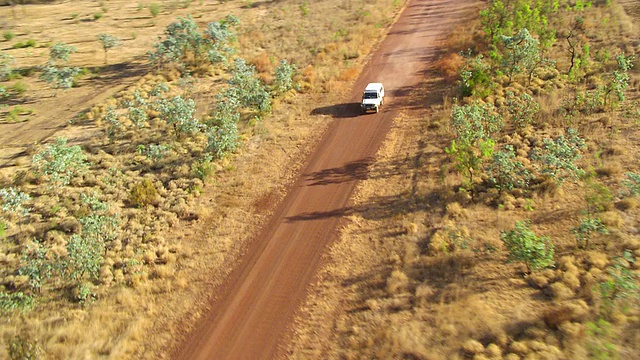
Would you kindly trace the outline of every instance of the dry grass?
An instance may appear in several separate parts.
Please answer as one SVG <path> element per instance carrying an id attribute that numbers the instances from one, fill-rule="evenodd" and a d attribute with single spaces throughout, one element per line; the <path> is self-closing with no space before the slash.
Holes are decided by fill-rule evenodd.
<path id="1" fill-rule="evenodd" d="M 30 328 L 50 358 L 167 358 L 169 347 L 181 339 L 175 334 L 185 334 L 201 313 L 202 301 L 219 284 L 240 255 L 244 244 L 267 217 L 269 208 L 277 202 L 326 124 L 322 117 L 308 117 L 314 106 L 324 106 L 336 102 L 341 91 L 359 72 L 366 53 L 375 45 L 369 38 L 379 37 L 381 30 L 376 26 L 389 24 L 398 6 L 387 0 L 367 5 L 370 14 L 358 20 L 354 13 L 362 8 L 338 12 L 331 19 L 323 15 L 338 5 L 335 1 L 309 4 L 314 10 L 302 18 L 294 10 L 300 5 L 293 1 L 244 9 L 241 4 L 192 4 L 190 9 L 179 9 L 152 19 L 138 14 L 130 2 L 110 2 L 108 13 L 95 24 L 72 20 L 37 22 L 34 17 L 46 21 L 43 10 L 57 19 L 85 3 L 58 4 L 47 7 L 29 7 L 18 28 L 41 27 L 44 31 L 30 34 L 40 42 L 51 33 L 80 49 L 71 62 L 77 65 L 101 65 L 102 53 L 89 36 L 97 31 L 109 32 L 125 39 L 124 47 L 110 54 L 110 63 L 129 63 L 147 51 L 162 29 L 177 16 L 198 12 L 197 23 L 204 24 L 232 13 L 241 19 L 239 39 L 240 55 L 252 60 L 264 80 L 269 81 L 277 59 L 287 58 L 301 69 L 300 81 L 303 94 L 290 95 L 275 102 L 273 113 L 255 127 L 245 126 L 243 136 L 246 143 L 239 154 L 213 165 L 215 183 L 194 179 L 189 163 L 198 153 L 204 137 L 176 141 L 160 165 L 135 152 L 136 144 L 156 144 L 175 135 L 153 119 L 149 130 L 129 131 L 112 143 L 97 134 L 96 126 L 107 126 L 100 120 L 108 105 L 122 105 L 125 100 L 133 100 L 133 90 L 141 90 L 144 97 L 157 82 L 178 81 L 179 73 L 176 69 L 131 80 L 114 78 L 113 90 L 92 100 L 79 126 L 68 126 L 58 134 L 84 146 L 95 166 L 75 184 L 80 186 L 64 194 L 65 202 L 57 209 L 57 200 L 42 196 L 35 201 L 36 213 L 32 218 L 50 227 L 46 239 L 52 243 L 62 240 L 61 249 L 68 234 L 80 232 L 77 202 L 82 191 L 95 187 L 105 190 L 105 199 L 113 209 L 119 209 L 125 233 L 109 246 L 99 276 L 101 286 L 95 286 L 96 299 L 86 306 L 70 303 L 66 296 L 49 301 L 24 317 L 27 323 L 16 328 Z M 212 78 L 198 78 L 190 94 L 198 101 L 198 116 L 209 112 L 217 87 L 226 80 L 220 69 L 214 69 Z M 44 63 L 47 55 L 45 47 L 27 53 L 13 52 L 21 66 Z M 73 100 L 95 85 L 87 79 L 78 90 L 58 94 L 58 106 L 73 108 Z M 0 254 L 4 265 L 16 267 L 21 256 L 15 246 L 3 242 Z M 0 324 L 4 342 L 16 332 L 14 316 L 6 316 Z M 23 226 L 19 241 L 24 242 L 48 229 Z M 4 284 L 24 286 L 26 279 L 4 274 Z M 321 103 L 309 100 L 312 96 L 304 93 L 328 89 Z M 28 87 L 38 98 L 50 93 L 46 88 L 32 86 L 28 78 Z M 326 59 L 316 57 L 317 51 L 330 44 L 335 47 Z M 3 168 L 2 176 L 12 183 L 14 168 Z M 267 193 L 273 200 L 264 208 L 255 206 Z M 340 29 L 349 29 L 348 36 L 337 38 L 330 36 Z M 19 183 L 26 186 L 34 182 L 27 175 Z M 171 83 L 172 95 L 185 91 Z M 135 36 L 125 32 L 128 25 L 136 27 Z M 289 31 L 301 22 L 305 31 Z M 132 86 L 123 92 L 118 80 Z M 28 147 L 29 157 L 39 149 Z M 11 240 L 18 240 L 18 235 L 10 231 Z M 92 31 L 82 30 L 85 25 L 92 25 Z M 42 109 L 54 108 L 45 102 Z M 0 357 L 7 356 L 3 345 Z M 152 118 L 158 114 L 151 111 L 147 114 Z M 59 114 L 47 113 L 56 119 Z"/>
<path id="2" fill-rule="evenodd" d="M 620 182 L 627 171 L 637 171 L 639 128 L 621 116 L 626 110 L 569 119 L 562 114 L 563 103 L 574 91 L 555 73 L 546 80 L 554 85 L 546 88 L 537 84 L 540 112 L 533 127 L 507 137 L 521 148 L 526 147 L 525 154 L 543 139 L 559 135 L 566 126 L 578 126 L 589 144 L 580 165 L 598 175 L 593 179 L 611 190 L 616 204 L 596 214 L 610 230 L 610 235 L 594 236 L 588 250 L 578 250 L 572 230 L 584 215 L 586 180 L 566 181 L 561 187 L 552 181 L 537 182 L 534 192 L 505 193 L 499 198 L 487 191 L 472 201 L 465 192 L 456 191 L 462 180 L 452 168 L 442 167 L 448 162 L 441 149 L 448 144 L 442 140 L 451 134 L 446 129 L 452 103 L 445 101 L 426 110 L 408 114 L 398 119 L 371 168 L 399 157 L 428 159 L 409 167 L 403 175 L 368 179 L 360 183 L 354 196 L 354 208 L 380 208 L 377 199 L 396 196 L 406 207 L 382 210 L 376 215 L 366 212 L 351 215 L 331 253 L 331 258 L 305 311 L 314 315 L 310 318 L 301 318 L 297 336 L 289 349 L 292 358 L 307 358 L 309 354 L 332 358 L 504 359 L 584 359 L 592 357 L 594 337 L 587 330 L 587 324 L 599 316 L 599 294 L 594 290 L 606 277 L 614 258 L 626 249 L 638 256 L 640 245 L 636 231 L 638 211 L 637 198 L 622 196 Z M 556 267 L 528 275 L 520 264 L 506 262 L 499 232 L 511 228 L 516 220 L 531 219 L 533 231 L 552 238 L 556 249 Z M 626 46 L 631 22 L 616 3 L 609 8 L 594 8 L 590 35 L 598 45 L 602 40 Z M 620 357 L 636 358 L 638 329 L 623 325 L 637 320 L 639 312 L 636 300 L 623 306 L 627 314 L 613 313 L 614 330 L 605 339 L 615 346 Z M 456 66 L 455 56 L 444 55 L 438 65 L 443 77 Z M 631 107 L 638 94 L 632 88 L 626 107 Z M 401 235 L 389 235 L 390 229 L 404 229 Z M 522 85 L 510 89 L 519 92 L 526 91 Z M 474 37 L 467 28 L 466 42 Z M 384 216 L 386 210 L 399 216 Z M 410 196 L 403 190 L 416 189 Z M 455 35 L 449 46 L 457 43 Z M 629 268 L 638 270 L 637 262 Z"/>

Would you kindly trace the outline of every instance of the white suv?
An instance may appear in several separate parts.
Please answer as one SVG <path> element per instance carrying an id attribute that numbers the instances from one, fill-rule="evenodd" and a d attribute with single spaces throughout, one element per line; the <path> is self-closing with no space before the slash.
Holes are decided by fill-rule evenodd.
<path id="1" fill-rule="evenodd" d="M 363 94 L 361 106 L 363 111 L 365 113 L 371 110 L 377 112 L 379 111 L 379 107 L 384 103 L 384 88 L 382 83 L 369 83 L 366 87 Z"/>

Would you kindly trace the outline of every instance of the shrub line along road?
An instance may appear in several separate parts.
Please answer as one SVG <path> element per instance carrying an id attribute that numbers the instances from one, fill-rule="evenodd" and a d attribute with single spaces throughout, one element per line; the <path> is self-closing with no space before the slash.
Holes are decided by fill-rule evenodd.
<path id="1" fill-rule="evenodd" d="M 375 155 L 399 110 L 408 111 L 416 106 L 424 108 L 427 104 L 414 104 L 411 94 L 419 89 L 427 70 L 432 64 L 439 45 L 477 2 L 469 0 L 414 0 L 409 3 L 369 61 L 353 87 L 349 103 L 316 110 L 321 113 L 334 115 L 326 132 L 310 155 L 301 173 L 258 236 L 253 240 L 241 262 L 212 300 L 210 309 L 199 321 L 195 329 L 173 353 L 175 359 L 270 359 L 280 356 L 278 349 L 298 307 L 304 299 L 309 285 L 317 271 L 322 254 L 336 237 L 338 221 L 348 211 L 349 199 L 358 181 L 367 177 L 363 170 Z M 368 82 L 382 82 L 387 92 L 385 102 L 378 114 L 360 115 L 359 103 L 362 92 Z"/>

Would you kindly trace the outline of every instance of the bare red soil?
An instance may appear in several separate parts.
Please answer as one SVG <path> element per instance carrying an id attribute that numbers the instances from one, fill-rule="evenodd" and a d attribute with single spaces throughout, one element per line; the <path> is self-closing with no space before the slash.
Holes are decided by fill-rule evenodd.
<path id="1" fill-rule="evenodd" d="M 174 359 L 271 359 L 279 356 L 279 345 L 283 342 L 296 310 L 307 294 L 307 286 L 313 279 L 325 250 L 335 237 L 340 218 L 349 213 L 349 199 L 358 181 L 366 178 L 368 167 L 398 113 L 428 105 L 416 101 L 415 91 L 418 91 L 427 71 L 433 64 L 438 47 L 475 2 L 446 0 L 417 0 L 411 1 L 375 52 L 354 85 L 348 102 L 314 110 L 313 115 L 331 115 L 333 119 L 331 125 L 310 155 L 299 178 L 295 181 L 261 233 L 251 244 L 241 262 L 211 301 L 210 310 L 201 319 L 193 332 L 174 352 Z M 361 115 L 359 107 L 361 92 L 369 81 L 385 83 L 386 101 L 379 114 Z"/>

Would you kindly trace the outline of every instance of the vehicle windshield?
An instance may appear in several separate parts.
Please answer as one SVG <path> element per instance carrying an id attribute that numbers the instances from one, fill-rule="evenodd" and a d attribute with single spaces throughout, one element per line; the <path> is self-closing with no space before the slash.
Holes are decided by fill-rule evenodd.
<path id="1" fill-rule="evenodd" d="M 376 99 L 378 97 L 376 92 L 365 92 L 363 96 L 364 99 Z"/>

